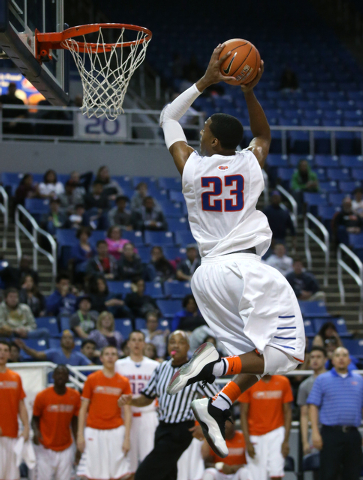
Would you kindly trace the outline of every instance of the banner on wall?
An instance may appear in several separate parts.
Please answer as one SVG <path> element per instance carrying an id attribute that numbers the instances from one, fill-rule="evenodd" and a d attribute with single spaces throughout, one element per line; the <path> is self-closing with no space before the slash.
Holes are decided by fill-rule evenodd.
<path id="1" fill-rule="evenodd" d="M 81 139 L 111 140 L 113 141 L 117 140 L 121 141 L 127 139 L 127 115 L 121 115 L 115 121 L 110 121 L 105 117 L 99 118 L 93 117 L 89 118 L 85 116 L 80 112 L 76 112 L 75 132 L 77 137 Z"/>
<path id="2" fill-rule="evenodd" d="M 8 91 L 8 87 L 10 83 L 15 83 L 17 87 L 16 96 L 22 100 L 26 105 L 37 105 L 40 101 L 45 100 L 45 97 L 37 91 L 33 85 L 20 73 L 0 72 L 0 95 L 5 95 Z"/>

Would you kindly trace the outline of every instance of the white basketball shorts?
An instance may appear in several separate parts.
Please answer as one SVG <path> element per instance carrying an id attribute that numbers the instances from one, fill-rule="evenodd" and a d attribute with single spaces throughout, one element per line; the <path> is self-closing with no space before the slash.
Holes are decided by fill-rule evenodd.
<path id="1" fill-rule="evenodd" d="M 74 444 L 62 451 L 54 451 L 50 449 L 46 449 L 43 445 L 34 446 L 36 457 L 36 466 L 34 469 L 33 480 L 47 480 L 51 479 L 56 480 L 71 480 L 73 463 L 75 454 Z"/>
<path id="2" fill-rule="evenodd" d="M 198 440 L 197 438 L 194 438 L 189 446 L 183 453 L 179 459 L 177 463 L 178 473 L 177 480 L 201 480 L 203 477 L 203 473 L 205 469 L 201 449 L 203 442 Z"/>
<path id="3" fill-rule="evenodd" d="M 202 264 L 195 272 L 191 280 L 192 291 L 202 315 L 216 336 L 225 346 L 232 355 L 239 355 L 257 349 L 259 353 L 264 354 L 267 345 L 285 353 L 276 371 L 265 371 L 265 373 L 283 373 L 295 369 L 299 362 L 304 361 L 305 341 L 305 335 L 303 321 L 299 305 L 293 290 L 283 275 L 274 268 L 262 263 L 260 257 L 253 254 L 236 253 L 212 258 L 202 258 Z"/>
<path id="4" fill-rule="evenodd" d="M 16 456 L 14 451 L 14 447 L 18 438 L 2 437 L 0 435 L 0 480 L 17 480 L 20 478 L 20 474 L 19 469 L 16 464 Z M 1 413 L 5 415 L 5 412 Z"/>
<path id="5" fill-rule="evenodd" d="M 136 472 L 138 466 L 144 459 L 154 448 L 154 441 L 155 431 L 158 424 L 158 420 L 156 411 L 149 411 L 141 414 L 140 416 L 133 416 L 132 421 L 130 435 L 130 450 L 129 455 L 131 472 Z"/>
<path id="6" fill-rule="evenodd" d="M 206 469 L 202 478 L 202 480 L 250 480 L 251 477 L 249 476 L 248 471 L 248 466 L 245 465 L 245 466 L 241 468 L 234 474 L 225 474 L 221 472 L 215 468 L 210 468 Z"/>
<path id="7" fill-rule="evenodd" d="M 271 477 L 284 477 L 284 458 L 281 452 L 281 448 L 284 438 L 285 431 L 284 427 L 280 427 L 264 435 L 257 436 L 251 435 L 250 438 L 255 450 L 255 456 L 253 459 L 246 453 L 248 464 L 249 480 L 267 480 Z"/>
<path id="8" fill-rule="evenodd" d="M 102 430 L 86 427 L 85 432 L 86 454 L 86 460 L 85 477 L 100 480 L 119 479 L 130 474 L 129 457 L 125 456 L 122 448 L 125 432 L 125 427 L 121 426 L 115 429 Z"/>

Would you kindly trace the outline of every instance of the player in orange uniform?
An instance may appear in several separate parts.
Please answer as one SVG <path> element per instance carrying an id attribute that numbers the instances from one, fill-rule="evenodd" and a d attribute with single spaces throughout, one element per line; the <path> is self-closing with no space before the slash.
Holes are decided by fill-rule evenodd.
<path id="1" fill-rule="evenodd" d="M 289 454 L 289 437 L 291 425 L 291 404 L 293 396 L 289 380 L 285 377 L 277 375 L 267 375 L 240 396 L 238 400 L 241 404 L 241 426 L 245 436 L 249 474 L 249 480 L 264 480 L 269 477 L 280 480 L 284 475 L 284 458 Z"/>
<path id="2" fill-rule="evenodd" d="M 225 427 L 226 442 L 229 453 L 227 457 L 225 458 L 218 457 L 205 441 L 202 447 L 202 454 L 208 468 L 206 469 L 202 478 L 204 480 L 249 480 L 247 465 L 246 467 L 245 444 L 245 440 L 242 432 L 235 430 L 235 426 L 231 422 L 227 421 Z"/>
<path id="3" fill-rule="evenodd" d="M 80 451 L 86 450 L 86 457 L 85 476 L 89 479 L 106 480 L 127 479 L 130 475 L 129 459 L 127 455 L 130 448 L 131 406 L 125 406 L 123 411 L 124 421 L 121 416 L 121 410 L 116 403 L 121 394 L 132 394 L 131 388 L 128 379 L 115 372 L 115 364 L 118 358 L 118 353 L 116 347 L 108 346 L 102 349 L 100 358 L 103 365 L 103 370 L 92 373 L 86 380 L 82 395 L 82 403 L 79 415 L 77 441 L 77 446 Z M 85 425 L 87 410 L 88 410 L 87 427 Z"/>
<path id="4" fill-rule="evenodd" d="M 6 364 L 10 356 L 10 346 L 8 342 L 0 340 L 0 480 L 18 480 L 20 477 L 19 469 L 16 464 L 16 456 L 13 449 L 18 435 L 18 413 L 23 425 L 23 430 L 22 435 L 26 441 L 29 437 L 29 425 L 28 416 L 24 401 L 25 395 L 22 386 L 22 382 L 19 374 L 8 369 Z"/>
<path id="5" fill-rule="evenodd" d="M 35 476 L 37 480 L 48 480 L 52 478 L 55 480 L 70 480 L 71 478 L 73 461 L 75 452 L 70 428 L 72 425 L 72 430 L 75 437 L 77 433 L 77 418 L 81 403 L 80 394 L 73 389 L 66 387 L 68 380 L 68 368 L 64 365 L 58 365 L 53 373 L 54 385 L 38 393 L 34 402 L 32 424 L 34 435 L 33 441 L 37 445 L 36 450 L 37 463 Z"/>

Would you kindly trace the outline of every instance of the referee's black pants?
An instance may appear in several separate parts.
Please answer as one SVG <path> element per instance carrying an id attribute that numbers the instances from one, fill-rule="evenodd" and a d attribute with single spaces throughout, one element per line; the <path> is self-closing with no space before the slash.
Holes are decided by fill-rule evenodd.
<path id="1" fill-rule="evenodd" d="M 155 433 L 155 443 L 154 448 L 150 453 L 143 461 L 138 468 L 135 475 L 135 480 L 177 480 L 177 463 L 181 455 L 190 445 L 193 437 L 189 429 L 194 426 L 194 421 L 188 421 L 176 424 L 171 424 L 160 422 Z"/>
<path id="2" fill-rule="evenodd" d="M 343 480 L 359 480 L 362 463 L 362 438 L 357 428 L 351 427 L 344 431 L 343 427 L 331 427 L 323 425 L 321 431 L 323 447 L 320 453 L 320 476 L 321 480 L 335 480 L 339 478 Z"/>

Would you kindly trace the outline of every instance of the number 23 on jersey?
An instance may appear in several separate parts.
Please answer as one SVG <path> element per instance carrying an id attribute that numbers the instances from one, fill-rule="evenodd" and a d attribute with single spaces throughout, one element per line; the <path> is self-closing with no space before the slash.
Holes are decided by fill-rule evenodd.
<path id="1" fill-rule="evenodd" d="M 214 176 L 208 177 L 201 177 L 201 184 L 202 188 L 211 188 L 213 185 L 213 189 L 202 193 L 201 197 L 202 207 L 203 211 L 224 212 L 232 212 L 241 211 L 244 207 L 244 177 L 239 174 L 235 175 L 224 176 L 224 186 L 222 182 L 222 178 Z M 219 199 L 217 198 L 222 195 L 224 187 L 232 187 L 230 191 L 231 198 Z"/>

